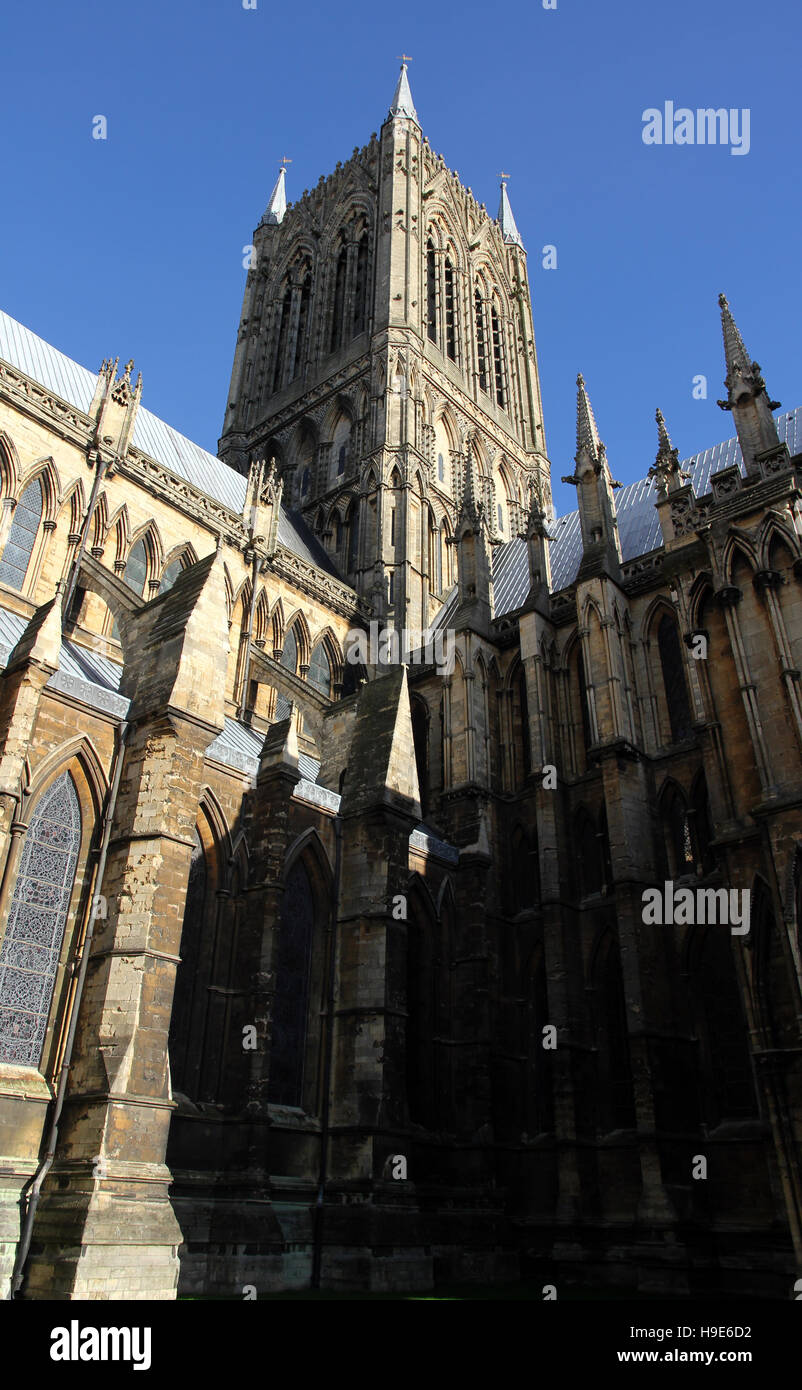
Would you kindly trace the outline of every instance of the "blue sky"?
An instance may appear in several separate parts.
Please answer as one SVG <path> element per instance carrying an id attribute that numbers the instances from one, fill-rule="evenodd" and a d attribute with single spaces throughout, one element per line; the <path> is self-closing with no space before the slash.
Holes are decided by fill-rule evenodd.
<path id="1" fill-rule="evenodd" d="M 261 215 L 282 155 L 292 156 L 287 189 L 291 200 L 378 130 L 390 103 L 402 50 L 413 56 L 409 74 L 421 124 L 432 145 L 495 214 L 500 169 L 510 172 L 510 200 L 527 249 L 549 446 L 558 512 L 576 504 L 558 477 L 573 470 L 576 372 L 584 373 L 615 477 L 625 483 L 645 474 L 656 452 L 654 409 L 659 403 L 683 458 L 728 436 L 731 420 L 716 407 L 724 373 L 716 297 L 723 288 L 773 396 L 787 409 L 800 405 L 800 216 L 798 58 L 802 22 L 796 0 L 674 0 L 655 6 L 640 0 L 560 0 L 548 11 L 539 0 L 510 0 L 501 7 L 454 0 L 385 7 L 363 0 L 312 8 L 263 0 L 247 11 L 238 0 L 140 0 L 133 6 L 42 0 L 6 8 L 2 19 L 4 155 L 0 306 L 93 371 L 105 356 L 133 357 L 144 376 L 144 404 L 213 452 L 221 429 L 243 287 L 242 251 Z M 644 109 L 675 106 L 749 108 L 751 149 L 740 157 L 725 146 L 646 146 L 642 139 Z M 542 269 L 542 246 L 557 246 L 557 270 Z M 108 140 L 92 140 L 92 117 L 108 120 Z M 692 398 L 695 375 L 708 377 L 708 399 Z"/>

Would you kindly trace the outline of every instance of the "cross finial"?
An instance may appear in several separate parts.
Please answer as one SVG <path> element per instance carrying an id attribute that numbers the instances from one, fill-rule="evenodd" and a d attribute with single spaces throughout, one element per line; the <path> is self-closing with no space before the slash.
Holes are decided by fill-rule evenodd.
<path id="1" fill-rule="evenodd" d="M 280 163 L 283 167 L 294 161 L 290 158 L 285 156 L 281 158 Z"/>
<path id="2" fill-rule="evenodd" d="M 397 59 L 402 62 L 405 66 L 408 62 L 413 60 L 411 55 L 407 55 L 402 53 L 402 55 L 397 55 Z"/>
<path id="3" fill-rule="evenodd" d="M 510 175 L 503 171 L 501 171 L 499 175 L 500 181 L 504 182 L 509 179 Z"/>

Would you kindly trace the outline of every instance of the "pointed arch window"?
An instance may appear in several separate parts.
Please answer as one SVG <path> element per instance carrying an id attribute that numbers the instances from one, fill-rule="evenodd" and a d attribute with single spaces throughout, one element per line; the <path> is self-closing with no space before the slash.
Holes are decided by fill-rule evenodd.
<path id="1" fill-rule="evenodd" d="M 312 651 L 307 679 L 315 688 L 328 697 L 331 692 L 331 666 L 324 642 L 320 642 Z"/>
<path id="2" fill-rule="evenodd" d="M 585 667 L 583 654 L 580 649 L 577 656 L 577 676 L 582 732 L 584 743 L 584 749 L 586 758 L 592 743 Z"/>
<path id="3" fill-rule="evenodd" d="M 414 750 L 422 817 L 426 817 L 429 807 L 428 784 L 429 767 L 428 748 L 428 734 L 429 722 L 428 709 L 424 701 L 415 696 L 411 702 L 411 718 Z"/>
<path id="4" fill-rule="evenodd" d="M 683 662 L 676 622 L 666 613 L 660 620 L 657 633 L 659 653 L 671 732 L 672 742 L 678 742 L 689 737 L 692 731 L 691 714 L 683 667 Z"/>
<path id="5" fill-rule="evenodd" d="M 446 257 L 444 264 L 445 331 L 446 353 L 449 358 L 456 362 L 458 358 L 458 307 L 454 268 L 449 257 Z"/>
<path id="6" fill-rule="evenodd" d="M 124 581 L 137 595 L 142 596 L 148 574 L 148 554 L 144 538 L 140 538 L 131 548 L 122 577 Z"/>
<path id="7" fill-rule="evenodd" d="M 485 306 L 478 287 L 474 295 L 476 326 L 477 356 L 478 382 L 481 391 L 487 392 L 488 386 L 487 339 L 485 316 Z"/>
<path id="8" fill-rule="evenodd" d="M 576 837 L 579 849 L 580 867 L 580 883 L 582 896 L 590 896 L 601 892 L 604 881 L 604 869 L 602 852 L 599 836 L 592 818 L 585 812 L 579 812 Z"/>
<path id="9" fill-rule="evenodd" d="M 300 1107 L 303 1099 L 304 1065 L 307 1041 L 312 945 L 314 926 L 314 897 L 309 875 L 302 859 L 298 859 L 287 874 L 282 898 L 271 1032 L 271 1049 L 269 1083 L 269 1099 L 275 1103 Z"/>
<path id="10" fill-rule="evenodd" d="M 506 405 L 505 373 L 506 369 L 501 321 L 495 305 L 491 305 L 490 313 L 491 317 L 491 330 L 495 395 L 497 404 L 503 409 Z"/>
<path id="11" fill-rule="evenodd" d="M 343 244 L 340 249 L 335 266 L 331 327 L 329 347 L 331 353 L 342 347 L 343 339 L 346 277 L 347 273 L 347 247 Z"/>
<path id="12" fill-rule="evenodd" d="M 700 771 L 692 789 L 690 809 L 691 827 L 697 862 L 703 875 L 712 872 L 716 865 L 716 855 L 712 848 L 713 832 L 710 815 L 708 791 L 704 773 Z"/>
<path id="13" fill-rule="evenodd" d="M 307 272 L 302 282 L 299 301 L 298 321 L 292 377 L 293 381 L 301 374 L 309 321 L 309 310 L 311 298 L 312 280 L 311 272 Z"/>
<path id="14" fill-rule="evenodd" d="M 594 1007 L 598 1073 L 598 1125 L 601 1133 L 635 1125 L 635 1113 L 626 1005 L 619 947 L 612 934 L 608 931 L 606 939 L 600 946 L 594 981 L 595 990 Z"/>
<path id="15" fill-rule="evenodd" d="M 42 518 L 44 499 L 41 481 L 38 477 L 26 487 L 14 508 L 13 519 L 0 562 L 0 582 L 16 589 L 22 589 L 36 538 Z"/>
<path id="16" fill-rule="evenodd" d="M 353 504 L 350 510 L 348 520 L 348 554 L 347 563 L 348 571 L 352 573 L 356 570 L 358 562 L 359 546 L 359 513 L 357 505 Z"/>
<path id="17" fill-rule="evenodd" d="M 438 475 L 438 481 L 442 483 L 445 481 L 445 462 L 443 453 L 438 453 L 437 459 Z"/>
<path id="18" fill-rule="evenodd" d="M 165 593 L 171 589 L 186 566 L 181 556 L 179 556 L 169 563 L 163 571 L 159 587 L 159 594 Z"/>
<path id="19" fill-rule="evenodd" d="M 665 798 L 663 806 L 663 819 L 667 841 L 669 869 L 672 875 L 678 877 L 693 873 L 695 869 L 695 854 L 692 839 L 689 815 L 684 799 L 677 788 L 670 788 Z"/>
<path id="20" fill-rule="evenodd" d="M 520 722 L 520 746 L 522 771 L 525 778 L 530 774 L 532 765 L 527 693 L 525 672 L 521 669 L 517 679 L 517 696 L 518 714 Z"/>
<path id="21" fill-rule="evenodd" d="M 747 1029 L 729 934 L 719 926 L 696 929 L 690 955 L 690 996 L 698 1048 L 698 1079 L 702 1116 L 708 1125 L 715 1126 L 723 1121 L 752 1118 L 757 1111 Z"/>
<path id="22" fill-rule="evenodd" d="M 426 274 L 427 312 L 427 335 L 430 341 L 436 344 L 438 340 L 437 312 L 438 308 L 437 281 L 437 262 L 435 249 L 431 238 L 427 244 Z"/>
<path id="23" fill-rule="evenodd" d="M 293 626 L 287 630 L 281 655 L 280 664 L 293 673 L 297 672 L 298 658 L 298 646 Z"/>
<path id="24" fill-rule="evenodd" d="M 37 1068 L 41 1061 L 59 959 L 70 905 L 81 840 L 81 813 L 77 792 L 69 772 L 63 773 L 39 799 L 26 834 L 0 956 L 0 1060 Z"/>
<path id="25" fill-rule="evenodd" d="M 175 1090 L 186 1093 L 188 1081 L 188 1061 L 193 1040 L 192 1011 L 203 934 L 207 889 L 207 865 L 202 841 L 196 827 L 189 872 L 179 953 L 180 963 L 176 978 L 175 994 L 169 1032 L 169 1052 L 172 1084 Z"/>
<path id="26" fill-rule="evenodd" d="M 288 283 L 281 301 L 278 312 L 278 321 L 272 382 L 272 392 L 274 393 L 280 389 L 282 383 L 284 363 L 291 310 L 291 288 Z"/>
<path id="27" fill-rule="evenodd" d="M 353 336 L 357 336 L 365 330 L 367 317 L 368 242 L 368 233 L 364 232 L 358 243 L 356 258 L 354 300 L 353 329 Z"/>

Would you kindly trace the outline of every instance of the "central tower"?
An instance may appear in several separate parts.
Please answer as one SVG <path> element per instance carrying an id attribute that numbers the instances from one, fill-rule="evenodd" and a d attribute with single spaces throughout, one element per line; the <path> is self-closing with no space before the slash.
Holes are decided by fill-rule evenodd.
<path id="1" fill-rule="evenodd" d="M 481 509 L 491 541 L 507 542 L 525 530 L 533 490 L 547 515 L 552 504 L 525 252 L 502 180 L 499 215 L 493 220 L 422 136 L 404 62 L 389 113 L 378 136 L 288 207 L 283 166 L 253 242 L 220 452 L 227 464 L 246 473 L 252 458 L 275 457 L 283 477 L 285 503 L 301 512 L 344 578 L 369 602 L 376 617 L 398 628 L 422 629 L 432 622 L 455 578 L 452 539 L 467 485 Z"/>

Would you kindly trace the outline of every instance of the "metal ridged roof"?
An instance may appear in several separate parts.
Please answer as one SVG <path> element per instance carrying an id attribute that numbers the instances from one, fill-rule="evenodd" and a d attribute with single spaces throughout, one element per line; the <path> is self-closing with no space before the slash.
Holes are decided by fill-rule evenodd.
<path id="1" fill-rule="evenodd" d="M 655 479 L 643 478 L 614 493 L 623 561 L 630 561 L 663 545 L 662 534 L 655 504 L 657 499 Z M 517 539 L 495 548 L 493 574 L 496 617 L 519 608 L 525 602 L 529 585 L 526 541 Z M 553 523 L 551 548 L 552 592 L 556 592 L 574 583 L 581 561 L 582 549 L 579 513 L 577 509 Z M 745 473 L 738 438 L 731 438 L 681 462 L 682 470 L 690 474 L 696 497 L 701 497 L 710 491 L 710 479 L 713 474 L 736 465 Z M 802 451 L 802 407 L 792 412 L 783 412 L 775 420 L 780 441 L 787 443 L 791 455 Z"/>
<path id="2" fill-rule="evenodd" d="M 278 535 L 279 543 L 296 555 L 337 578 L 341 577 L 324 548 L 307 525 L 300 513 L 282 508 L 279 516 Z"/>
<path id="3" fill-rule="evenodd" d="M 68 640 L 62 643 L 59 659 L 58 670 L 67 676 L 113 692 L 118 692 L 123 669 L 107 658 L 78 646 Z M 19 641 L 29 621 L 19 614 L 0 608 L 0 648 L 6 648 L 1 664 L 5 665 L 11 652 Z"/>
<path id="4" fill-rule="evenodd" d="M 68 358 L 8 315 L 0 311 L 0 357 L 65 401 L 85 413 L 89 410 L 97 382 L 97 376 Z"/>

